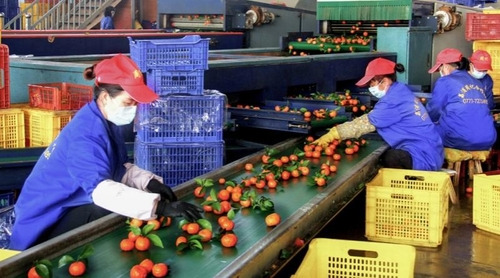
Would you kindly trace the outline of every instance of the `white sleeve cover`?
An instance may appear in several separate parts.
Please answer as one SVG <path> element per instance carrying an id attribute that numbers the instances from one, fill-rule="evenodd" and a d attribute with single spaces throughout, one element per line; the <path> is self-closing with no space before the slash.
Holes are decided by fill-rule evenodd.
<path id="1" fill-rule="evenodd" d="M 154 219 L 158 216 L 155 214 L 157 203 L 160 199 L 160 195 L 155 193 L 150 193 L 133 188 L 121 183 L 108 179 L 99 183 L 92 193 L 92 197 L 95 204 L 105 209 L 132 218 L 136 218 L 144 220 Z"/>
<path id="2" fill-rule="evenodd" d="M 146 187 L 151 179 L 156 179 L 162 183 L 163 183 L 162 177 L 158 176 L 151 172 L 143 169 L 131 163 L 125 163 L 124 165 L 127 170 L 126 171 L 122 179 L 122 183 L 123 183 L 132 187 L 137 188 L 142 190 L 146 190 Z"/>

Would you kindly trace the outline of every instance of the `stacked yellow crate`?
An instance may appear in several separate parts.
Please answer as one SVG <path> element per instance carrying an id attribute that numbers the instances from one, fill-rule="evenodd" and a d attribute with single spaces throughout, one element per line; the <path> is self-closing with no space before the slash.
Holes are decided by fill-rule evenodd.
<path id="1" fill-rule="evenodd" d="M 30 105 L 29 107 L 23 107 L 25 121 L 26 139 L 26 146 L 34 147 L 37 146 L 47 146 L 55 139 L 64 127 L 71 119 L 78 109 L 93 99 L 93 88 L 90 86 L 61 82 L 62 83 L 28 84 Z"/>
<path id="2" fill-rule="evenodd" d="M 466 18 L 466 28 L 465 35 L 466 39 L 473 42 L 473 51 L 480 50 L 488 51 L 492 58 L 492 71 L 488 72 L 488 73 L 492 78 L 494 82 L 493 87 L 493 95 L 500 95 L 500 19 L 500 10 L 483 10 L 483 13 L 467 13 Z"/>

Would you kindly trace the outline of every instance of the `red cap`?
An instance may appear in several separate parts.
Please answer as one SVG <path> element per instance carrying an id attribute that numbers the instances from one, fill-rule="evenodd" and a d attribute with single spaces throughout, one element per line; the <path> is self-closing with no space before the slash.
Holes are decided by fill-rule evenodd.
<path id="1" fill-rule="evenodd" d="M 491 57 L 489 53 L 483 50 L 476 50 L 472 55 L 470 58 L 470 62 L 473 64 L 475 69 L 478 70 L 483 71 L 488 70 L 492 70 L 492 65 L 491 67 L 492 62 Z"/>
<path id="2" fill-rule="evenodd" d="M 462 58 L 462 54 L 459 50 L 452 48 L 446 48 L 441 51 L 437 56 L 435 65 L 427 72 L 432 73 L 433 73 L 437 71 L 441 65 L 446 64 L 458 62 L 460 62 Z"/>
<path id="3" fill-rule="evenodd" d="M 393 62 L 384 58 L 377 58 L 373 60 L 367 65 L 367 67 L 365 72 L 365 76 L 356 83 L 357 86 L 362 87 L 366 86 L 375 76 L 382 75 L 392 74 L 395 73 L 395 69 L 396 63 Z"/>
<path id="4" fill-rule="evenodd" d="M 144 84 L 143 74 L 133 60 L 122 54 L 119 54 L 109 59 L 106 59 L 100 62 L 95 66 L 94 71 L 96 78 L 95 80 L 96 84 L 103 83 L 120 85 L 133 99 L 139 103 L 150 103 L 158 98 L 157 94 Z"/>

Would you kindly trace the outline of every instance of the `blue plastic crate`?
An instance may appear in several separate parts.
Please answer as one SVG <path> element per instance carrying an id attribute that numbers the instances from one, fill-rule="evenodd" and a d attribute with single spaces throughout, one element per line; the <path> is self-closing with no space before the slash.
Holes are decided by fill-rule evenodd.
<path id="1" fill-rule="evenodd" d="M 444 0 L 444 2 L 452 3 L 465 6 L 474 7 L 478 6 L 480 7 L 484 7 L 485 2 L 489 2 L 490 1 L 480 0 Z"/>
<path id="2" fill-rule="evenodd" d="M 171 187 L 175 186 L 223 166 L 224 148 L 224 141 L 209 143 L 178 143 L 156 144 L 146 143 L 136 140 L 134 145 L 135 151 L 135 155 L 134 159 L 137 166 L 150 171 L 162 177 L 165 184 Z"/>
<path id="3" fill-rule="evenodd" d="M 227 108 L 226 109 L 227 96 L 215 90 L 206 90 L 202 96 L 182 95 L 171 95 L 159 98 L 158 100 L 150 104 L 139 104 L 138 109 L 135 127 L 139 141 L 151 143 L 180 142 L 217 142 L 223 140 L 223 129 L 225 121 Z"/>
<path id="4" fill-rule="evenodd" d="M 8 248 L 12 231 L 12 228 L 14 224 L 15 218 L 14 207 L 15 206 L 11 205 L 3 208 L 0 208 L 0 249 Z"/>
<path id="5" fill-rule="evenodd" d="M 160 69 L 178 71 L 208 70 L 208 52 L 210 39 L 203 39 L 198 35 L 188 35 L 179 39 L 163 39 L 141 40 L 134 40 L 129 37 L 130 51 L 131 58 L 136 62 L 140 69 L 144 72 L 153 69 Z"/>
<path id="6" fill-rule="evenodd" d="M 6 193 L 1 193 L 0 196 L 0 208 L 3 208 L 14 204 L 14 192 L 8 192 Z"/>
<path id="7" fill-rule="evenodd" d="M 155 91 L 158 95 L 163 96 L 174 94 L 181 94 L 202 95 L 204 87 L 204 75 L 205 71 L 201 70 L 187 71 L 171 71 L 162 69 L 158 69 L 147 73 L 146 78 L 148 87 Z"/>

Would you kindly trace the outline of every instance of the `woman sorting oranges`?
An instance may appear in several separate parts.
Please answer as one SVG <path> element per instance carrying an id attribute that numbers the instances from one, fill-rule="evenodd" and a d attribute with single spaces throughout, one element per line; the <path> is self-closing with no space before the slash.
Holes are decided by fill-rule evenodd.
<path id="1" fill-rule="evenodd" d="M 495 108 L 493 93 L 493 81 L 492 77 L 488 74 L 488 70 L 492 70 L 492 61 L 491 57 L 489 53 L 483 50 L 475 50 L 468 61 L 470 61 L 468 73 L 483 84 L 485 90 L 485 94 L 488 101 L 488 107 L 491 109 Z"/>
<path id="2" fill-rule="evenodd" d="M 382 167 L 421 170 L 437 170 L 442 167 L 444 159 L 443 147 L 441 139 L 425 108 L 406 85 L 396 81 L 396 72 L 404 72 L 404 66 L 383 58 L 376 58 L 369 63 L 366 69 L 365 76 L 355 84 L 361 87 L 370 86 L 369 90 L 372 95 L 379 99 L 372 110 L 368 113 L 349 122 L 344 123 L 331 128 L 329 132 L 313 142 L 324 147 L 335 139 L 341 140 L 355 138 L 370 132 L 376 131 L 392 147 L 381 156 Z"/>
<path id="3" fill-rule="evenodd" d="M 437 55 L 435 65 L 429 70 L 429 74 L 439 71 L 441 76 L 435 83 L 432 93 L 432 97 L 427 104 L 427 109 L 429 113 L 431 120 L 436 123 L 437 129 L 443 141 L 444 147 L 466 151 L 481 151 L 490 150 L 496 139 L 496 131 L 494 125 L 494 121 L 489 108 L 485 89 L 482 83 L 467 72 L 469 64 L 467 58 L 463 57 L 459 50 L 452 48 L 446 48 Z"/>
<path id="4" fill-rule="evenodd" d="M 137 103 L 149 103 L 157 99 L 157 95 L 146 86 L 141 72 L 133 61 L 124 55 L 120 54 L 104 60 L 86 69 L 83 76 L 88 79 L 95 79 L 94 93 L 95 99 L 80 109 L 59 135 L 47 148 L 38 160 L 31 173 L 26 180 L 15 206 L 16 218 L 9 248 L 16 250 L 23 250 L 113 212 L 129 217 L 146 220 L 161 216 L 184 217 L 191 220 L 200 218 L 201 208 L 188 203 L 177 201 L 177 197 L 169 187 L 162 184 L 161 178 L 128 162 L 127 153 L 120 126 L 130 124 L 135 118 Z"/>

